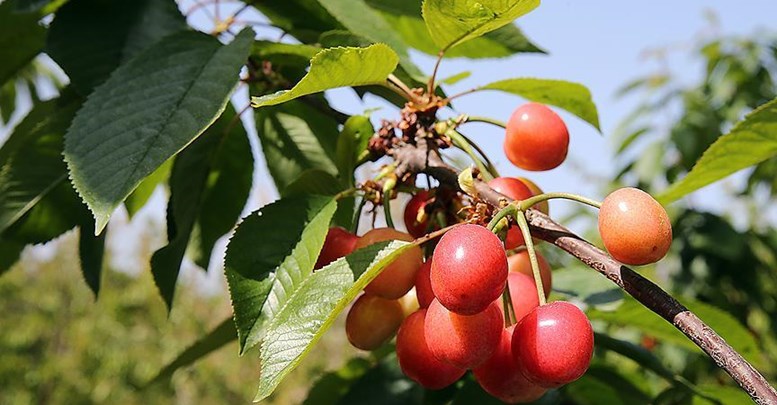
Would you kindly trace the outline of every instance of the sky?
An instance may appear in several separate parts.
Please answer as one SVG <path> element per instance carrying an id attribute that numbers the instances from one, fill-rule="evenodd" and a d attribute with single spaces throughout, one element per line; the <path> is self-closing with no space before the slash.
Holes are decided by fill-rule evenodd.
<path id="1" fill-rule="evenodd" d="M 550 54 L 546 55 L 522 54 L 507 58 L 478 60 L 450 59 L 443 60 L 438 77 L 445 77 L 465 71 L 473 72 L 471 77 L 445 89 L 450 95 L 492 81 L 516 77 L 532 77 L 570 80 L 589 87 L 598 109 L 602 133 L 576 117 L 556 108 L 569 127 L 571 138 L 569 157 L 559 168 L 548 172 L 528 173 L 515 168 L 505 158 L 502 150 L 503 130 L 486 124 L 470 124 L 465 130 L 495 161 L 502 175 L 531 177 L 546 191 L 564 191 L 577 193 L 601 200 L 604 192 L 592 177 L 611 178 L 614 170 L 612 142 L 609 137 L 617 122 L 635 107 L 636 99 L 617 100 L 613 95 L 627 81 L 657 71 L 659 63 L 645 57 L 647 50 L 668 46 L 676 50 L 667 61 L 675 74 L 691 83 L 699 78 L 702 71 L 699 61 L 687 57 L 701 39 L 713 33 L 750 35 L 769 28 L 776 32 L 777 0 L 722 1 L 600 1 L 545 0 L 539 8 L 516 21 L 526 35 Z M 114 253 L 113 267 L 130 272 L 142 266 L 135 251 L 127 246 L 147 237 L 143 232 L 150 225 L 164 227 L 165 194 L 157 193 L 149 206 L 128 225 L 125 214 L 118 212 L 109 243 Z M 457 110 L 473 115 L 483 115 L 505 121 L 514 109 L 525 102 L 518 97 L 497 92 L 479 92 L 456 100 Z M 381 118 L 397 119 L 398 110 L 373 96 L 360 100 L 349 88 L 326 92 L 334 108 L 355 115 L 373 107 L 384 107 L 372 114 L 376 121 Z M 259 187 L 253 191 L 245 213 L 253 211 L 274 197 L 263 161 L 259 155 L 255 171 Z M 200 272 L 184 271 L 184 277 L 193 277 L 212 287 L 214 278 L 222 278 L 218 270 L 206 275 Z M 413 60 L 426 72 L 431 72 L 435 59 L 427 55 L 412 53 Z M 209 21 L 205 11 L 197 11 L 188 20 L 195 27 L 209 27 Z M 552 210 L 563 217 L 571 203 L 554 201 Z M 233 100 L 240 109 L 247 101 L 246 93 L 238 93 Z M 145 244 L 164 244 L 164 235 L 155 235 Z M 236 5 L 222 3 L 221 16 L 228 15 Z M 719 22 L 713 29 L 707 16 L 711 11 Z M 181 1 L 181 9 L 186 12 L 193 2 Z M 261 15 L 246 16 L 246 20 L 262 20 Z M 214 255 L 212 267 L 218 265 L 220 255 Z M 253 137 L 253 148 L 258 151 L 257 140 Z M 225 240 L 217 248 L 223 250 Z"/>

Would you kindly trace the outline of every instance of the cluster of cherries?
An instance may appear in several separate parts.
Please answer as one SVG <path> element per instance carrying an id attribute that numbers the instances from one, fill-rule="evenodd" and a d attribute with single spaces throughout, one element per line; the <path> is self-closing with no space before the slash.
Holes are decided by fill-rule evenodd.
<path id="1" fill-rule="evenodd" d="M 364 293 L 353 304 L 346 318 L 346 334 L 352 345 L 362 350 L 375 350 L 396 335 L 396 350 L 401 369 L 410 378 L 428 389 L 439 389 L 454 383 L 470 370 L 486 392 L 507 403 L 529 402 L 539 398 L 548 390 L 576 380 L 587 371 L 593 352 L 593 330 L 585 314 L 576 305 L 561 301 L 540 305 L 550 293 L 552 280 L 550 265 L 540 254 L 536 254 L 544 296 L 540 301 L 530 259 L 521 230 L 515 224 L 509 227 L 503 241 L 487 227 L 468 223 L 455 226 L 440 238 L 431 256 L 425 262 L 421 247 L 413 246 L 390 264 L 364 288 Z M 599 228 L 605 246 L 614 258 L 626 264 L 640 265 L 657 261 L 665 255 L 671 242 L 671 225 L 663 207 L 647 194 L 637 189 L 625 188 L 611 193 L 600 207 Z M 504 149 L 509 159 L 519 167 L 529 170 L 548 170 L 559 165 L 567 155 L 568 133 L 563 121 L 544 105 L 530 103 L 517 109 L 508 123 Z M 338 226 L 330 229 L 315 268 L 321 267 L 362 247 L 388 240 L 411 241 L 436 228 L 427 215 L 434 197 L 431 191 L 420 191 L 406 205 L 404 218 L 409 234 L 390 228 L 375 228 L 359 237 Z M 493 189 L 515 200 L 524 200 L 543 192 L 528 179 L 499 177 L 488 182 Z M 548 214 L 548 203 L 544 201 L 532 207 Z M 414 288 L 417 303 L 407 304 Z M 526 157 L 526 150 L 534 151 Z"/>

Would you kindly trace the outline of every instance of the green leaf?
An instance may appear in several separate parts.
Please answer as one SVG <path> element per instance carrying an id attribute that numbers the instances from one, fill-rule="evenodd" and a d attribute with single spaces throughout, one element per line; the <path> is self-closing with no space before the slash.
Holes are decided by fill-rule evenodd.
<path id="1" fill-rule="evenodd" d="M 338 173 L 333 161 L 338 133 L 337 122 L 313 107 L 298 101 L 293 101 L 282 105 L 259 109 L 255 113 L 256 127 L 267 166 L 278 190 L 283 190 L 305 171 L 315 169 L 324 171 L 334 176 Z"/>
<path id="2" fill-rule="evenodd" d="M 63 98 L 51 100 L 37 104 L 24 120 L 16 127 L 0 150 L 0 234 L 33 208 L 42 198 L 59 185 L 66 183 L 67 170 L 62 158 L 63 138 L 66 130 L 80 104 L 80 99 L 64 95 Z"/>
<path id="3" fill-rule="evenodd" d="M 288 61 L 292 61 L 296 64 L 307 65 L 310 59 L 312 59 L 317 53 L 321 51 L 321 47 L 302 44 L 292 44 L 258 40 L 254 42 L 251 55 L 262 60 L 266 60 L 276 64 Z"/>
<path id="4" fill-rule="evenodd" d="M 540 0 L 425 0 L 422 6 L 422 13 L 428 30 L 435 43 L 444 51 L 471 39 L 479 37 L 489 32 L 511 23 L 515 19 L 530 12 L 540 4 Z"/>
<path id="5" fill-rule="evenodd" d="M 623 298 L 622 290 L 606 279 L 590 271 L 582 265 L 574 264 L 568 267 L 553 271 L 553 290 L 569 295 L 573 296 L 590 306 L 606 310 L 611 308 L 621 302 Z"/>
<path id="6" fill-rule="evenodd" d="M 244 161 L 246 152 L 251 160 L 250 151 L 244 131 L 232 131 L 236 126 L 232 120 L 237 116 L 231 107 L 197 139 L 188 146 L 175 158 L 170 177 L 170 198 L 167 209 L 167 220 L 168 244 L 155 252 L 151 260 L 151 272 L 168 309 L 171 309 L 179 271 L 193 231 L 198 220 L 208 216 L 205 226 L 213 225 L 213 229 L 200 229 L 200 234 L 205 233 L 206 237 L 205 244 L 199 246 L 209 253 L 216 239 L 231 229 L 239 217 L 247 197 L 252 172 L 250 163 L 246 168 L 236 161 L 240 158 Z M 211 201 L 207 208 L 215 211 L 205 211 L 204 201 L 210 184 L 225 174 L 236 177 L 227 181 L 235 180 L 234 186 L 240 190 L 224 189 L 224 183 L 217 192 L 222 192 L 223 196 L 208 196 L 218 201 Z M 232 173 L 223 173 L 225 165 L 229 166 L 233 158 L 239 169 Z M 221 205 L 217 204 L 221 198 L 228 199 Z M 246 173 L 240 173 L 240 169 L 247 169 Z M 238 191 L 238 196 L 234 195 L 233 191 Z M 234 199 L 240 201 L 228 201 Z"/>
<path id="7" fill-rule="evenodd" d="M 201 134 L 224 109 L 238 78 L 238 72 L 246 60 L 254 34 L 249 28 L 237 36 L 230 45 L 222 46 L 215 38 L 201 33 L 187 32 L 169 36 L 117 69 L 105 83 L 96 89 L 75 117 L 65 139 L 65 156 L 74 185 L 95 216 L 97 233 L 104 228 L 114 210 L 137 186 L 147 176 Z"/>
<path id="8" fill-rule="evenodd" d="M 340 174 L 343 180 L 351 187 L 354 182 L 353 174 L 359 157 L 367 148 L 369 140 L 375 132 L 374 128 L 367 115 L 353 115 L 344 124 L 337 141 L 336 158 L 336 163 Z"/>
<path id="9" fill-rule="evenodd" d="M 759 107 L 734 126 L 729 133 L 720 137 L 707 149 L 688 174 L 682 179 L 672 185 L 656 198 L 663 204 L 668 204 L 692 192 L 750 166 L 754 165 L 777 155 L 777 98 Z"/>
<path id="10" fill-rule="evenodd" d="M 169 363 L 151 380 L 145 385 L 147 386 L 168 380 L 179 369 L 187 366 L 193 363 L 236 339 L 237 336 L 234 323 L 231 318 L 227 318 L 206 335 L 201 338 L 178 355 L 174 360 Z"/>
<path id="11" fill-rule="evenodd" d="M 82 226 L 79 232 L 79 254 L 83 276 L 85 281 L 96 297 L 98 296 L 103 265 L 106 231 L 95 237 L 94 228 L 94 222 L 92 218 L 86 218 L 87 224 Z"/>
<path id="12" fill-rule="evenodd" d="M 79 0 L 69 2 L 60 9 L 50 27 L 46 45 L 46 51 L 68 75 L 73 86 L 83 95 L 87 95 L 98 85 L 104 82 L 113 70 L 125 63 L 141 51 L 156 43 L 167 35 L 187 29 L 187 25 L 174 0 Z"/>
<path id="13" fill-rule="evenodd" d="M 296 0 L 292 2 L 278 1 L 252 1 L 251 5 L 257 9 L 275 25 L 304 43 L 315 43 L 321 33 L 334 29 L 339 29 L 343 28 L 341 24 L 331 16 L 317 0 Z"/>
<path id="14" fill-rule="evenodd" d="M 627 341 L 617 339 L 602 333 L 595 332 L 594 342 L 597 348 L 612 351 L 630 359 L 636 362 L 643 368 L 652 371 L 663 378 L 674 382 L 675 377 L 674 373 L 664 366 L 658 358 L 653 353 L 642 347 Z"/>
<path id="15" fill-rule="evenodd" d="M 650 404 L 651 397 L 643 390 L 647 388 L 636 385 L 645 381 L 643 375 L 635 375 L 622 370 L 617 370 L 611 365 L 601 362 L 594 361 L 589 367 L 584 377 L 594 379 L 614 390 L 620 399 L 624 404 Z M 602 402 L 594 402 L 598 404 Z"/>
<path id="16" fill-rule="evenodd" d="M 566 81 L 530 78 L 518 78 L 498 81 L 479 87 L 478 90 L 499 90 L 517 95 L 532 101 L 553 105 L 563 109 L 577 116 L 590 124 L 600 131 L 597 109 L 587 88 L 580 84 Z"/>
<path id="17" fill-rule="evenodd" d="M 35 14 L 18 14 L 14 12 L 14 2 L 6 1 L 0 5 L 0 62 L 0 85 L 4 84 L 43 50 L 46 33 L 46 29 L 38 23 L 39 15 Z"/>
<path id="18" fill-rule="evenodd" d="M 65 3 L 69 0 L 17 0 L 15 1 L 8 1 L 8 3 L 13 3 L 15 7 L 14 10 L 18 13 L 38 12 L 41 17 L 54 12 Z"/>
<path id="19" fill-rule="evenodd" d="M 424 389 L 404 375 L 400 367 L 395 353 L 391 353 L 383 359 L 376 365 L 350 384 L 346 393 L 336 400 L 328 403 L 343 405 L 358 404 L 402 405 L 409 404 L 417 404 L 426 403 L 423 401 Z"/>
<path id="20" fill-rule="evenodd" d="M 356 357 L 349 360 L 343 367 L 338 370 L 321 375 L 316 381 L 309 391 L 303 405 L 327 405 L 336 403 L 341 400 L 355 382 L 370 370 L 370 362 L 366 359 L 360 357 Z"/>
<path id="21" fill-rule="evenodd" d="M 285 304 L 288 298 L 286 290 L 308 277 L 314 265 L 328 229 L 328 225 L 337 205 L 331 198 L 323 197 L 302 196 L 282 199 L 263 207 L 245 219 L 238 227 L 228 245 L 225 261 L 225 272 L 229 286 L 241 350 L 243 353 L 258 343 L 264 332 L 264 325 L 271 320 L 280 305 Z"/>
<path id="22" fill-rule="evenodd" d="M 399 57 L 399 64 L 416 80 L 424 80 L 424 75 L 416 65 L 410 59 L 407 45 L 397 33 L 393 26 L 363 0 L 319 0 L 320 4 L 345 27 L 353 33 L 377 43 L 383 43 L 391 47 Z"/>
<path id="23" fill-rule="evenodd" d="M 333 176 L 327 172 L 317 169 L 311 169 L 301 173 L 299 177 L 289 184 L 286 188 L 281 191 L 281 196 L 286 197 L 303 195 L 307 194 L 312 195 L 333 196 L 343 190 L 341 183 Z"/>
<path id="24" fill-rule="evenodd" d="M 131 219 L 147 202 L 153 193 L 159 185 L 166 182 L 169 178 L 173 160 L 171 159 L 166 161 L 158 168 L 143 180 L 125 200 L 125 206 Z"/>
<path id="25" fill-rule="evenodd" d="M 597 405 L 601 404 L 616 405 L 626 405 L 634 402 L 626 402 L 621 398 L 620 391 L 608 383 L 584 374 L 583 377 L 565 386 L 564 390 L 567 396 L 575 399 L 575 404 L 588 405 Z"/>
<path id="26" fill-rule="evenodd" d="M 0 235 L 0 275 L 4 274 L 7 271 L 17 262 L 26 244 L 22 243 L 6 240 Z"/>
<path id="27" fill-rule="evenodd" d="M 385 83 L 387 78 L 395 69 L 399 60 L 396 53 L 384 44 L 375 44 L 365 48 L 333 48 L 322 50 L 311 59 L 310 69 L 307 75 L 290 90 L 284 90 L 271 94 L 258 97 L 252 97 L 252 106 L 256 108 L 264 106 L 276 105 L 302 96 L 340 87 L 353 86 L 359 86 Z"/>
<path id="28" fill-rule="evenodd" d="M 697 387 L 698 391 L 710 398 L 713 398 L 720 402 L 714 402 L 696 394 L 692 400 L 692 405 L 711 405 L 722 404 L 726 405 L 731 404 L 745 404 L 752 403 L 752 400 L 741 388 L 737 387 L 713 385 L 702 385 Z"/>
<path id="29" fill-rule="evenodd" d="M 471 76 L 471 72 L 469 71 L 465 71 L 451 76 L 449 76 L 441 80 L 440 79 L 440 83 L 450 85 L 454 84 Z"/>
<path id="30" fill-rule="evenodd" d="M 0 124 L 4 123 L 8 123 L 16 108 L 17 88 L 17 80 L 10 80 L 0 86 Z"/>
<path id="31" fill-rule="evenodd" d="M 377 0 L 367 0 L 368 4 L 379 12 L 408 45 L 425 53 L 437 56 L 439 48 L 432 39 L 421 16 L 421 0 L 396 0 L 389 2 Z M 489 58 L 513 56 L 515 53 L 528 52 L 545 53 L 538 47 L 525 37 L 519 28 L 512 24 L 508 24 L 477 38 L 474 38 L 447 51 L 445 57 Z"/>

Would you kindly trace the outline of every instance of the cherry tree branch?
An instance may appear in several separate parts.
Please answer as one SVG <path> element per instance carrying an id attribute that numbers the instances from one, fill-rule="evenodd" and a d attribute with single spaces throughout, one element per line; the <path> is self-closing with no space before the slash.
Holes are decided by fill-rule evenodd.
<path id="1" fill-rule="evenodd" d="M 692 312 L 654 283 L 613 259 L 603 251 L 570 231 L 541 212 L 530 208 L 526 215 L 533 235 L 553 244 L 570 254 L 606 277 L 625 291 L 646 307 L 672 324 L 711 357 L 716 364 L 728 373 L 747 394 L 758 404 L 777 404 L 777 392 L 759 372 L 737 352 L 719 335 Z M 396 161 L 398 178 L 403 178 L 412 173 L 425 173 L 434 177 L 442 184 L 459 190 L 457 171 L 444 163 L 436 149 L 428 147 L 424 140 L 420 140 L 417 145 L 403 145 L 393 149 L 391 153 Z M 475 180 L 474 188 L 480 199 L 496 207 L 512 200 L 490 188 L 485 182 Z"/>

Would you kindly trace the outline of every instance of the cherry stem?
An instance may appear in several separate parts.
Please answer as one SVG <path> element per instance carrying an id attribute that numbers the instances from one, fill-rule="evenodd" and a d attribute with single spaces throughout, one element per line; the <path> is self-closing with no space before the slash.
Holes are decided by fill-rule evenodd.
<path id="1" fill-rule="evenodd" d="M 515 314 L 514 308 L 512 303 L 510 289 L 508 280 L 505 285 L 505 289 L 503 290 L 502 297 L 503 307 L 504 313 L 505 327 L 508 327 L 516 323 L 517 323 L 517 317 Z"/>
<path id="2" fill-rule="evenodd" d="M 438 54 L 432 74 L 428 82 L 427 89 L 427 93 L 430 95 L 434 93 L 435 84 L 436 78 L 437 73 L 445 52 L 445 50 L 440 50 Z"/>
<path id="3" fill-rule="evenodd" d="M 385 220 L 388 227 L 395 228 L 391 212 L 391 207 L 390 203 L 391 199 L 391 191 L 393 187 L 383 187 L 383 203 Z"/>
<path id="4" fill-rule="evenodd" d="M 544 193 L 519 201 L 513 203 L 517 205 L 519 210 L 524 211 L 541 202 L 552 199 L 566 199 L 582 203 L 598 209 L 601 207 L 601 202 L 596 201 L 576 194 L 560 192 L 553 192 L 549 193 Z"/>
<path id="5" fill-rule="evenodd" d="M 354 235 L 358 235 L 358 229 L 363 209 L 367 201 L 365 198 L 362 198 L 357 208 L 354 213 L 352 221 L 352 226 L 351 231 Z"/>
<path id="6" fill-rule="evenodd" d="M 463 122 L 479 122 L 491 124 L 502 128 L 506 128 L 506 123 L 502 121 L 494 119 L 488 117 L 478 116 L 466 116 Z"/>
<path id="7" fill-rule="evenodd" d="M 359 190 L 359 188 L 353 187 L 350 188 L 340 192 L 333 197 L 334 199 L 338 201 L 344 198 L 354 196 Z"/>
<path id="8" fill-rule="evenodd" d="M 518 211 L 518 214 L 514 216 L 522 233 L 528 254 L 529 254 L 532 270 L 536 286 L 540 306 L 545 305 L 546 301 L 539 265 L 534 247 L 534 246 L 528 223 L 526 219 L 523 211 Z"/>
<path id="9" fill-rule="evenodd" d="M 454 145 L 466 153 L 473 161 L 482 174 L 486 177 L 486 181 L 493 179 L 495 177 L 499 177 L 491 165 L 485 163 L 476 155 L 470 142 L 459 133 L 451 128 L 450 130 L 446 131 L 446 135 L 450 137 Z"/>
<path id="10" fill-rule="evenodd" d="M 517 216 L 518 211 L 516 206 L 512 204 L 509 204 L 494 215 L 490 222 L 488 223 L 487 228 L 492 231 L 492 232 L 496 230 L 498 225 L 500 221 L 508 216 L 513 216 L 513 217 Z"/>

